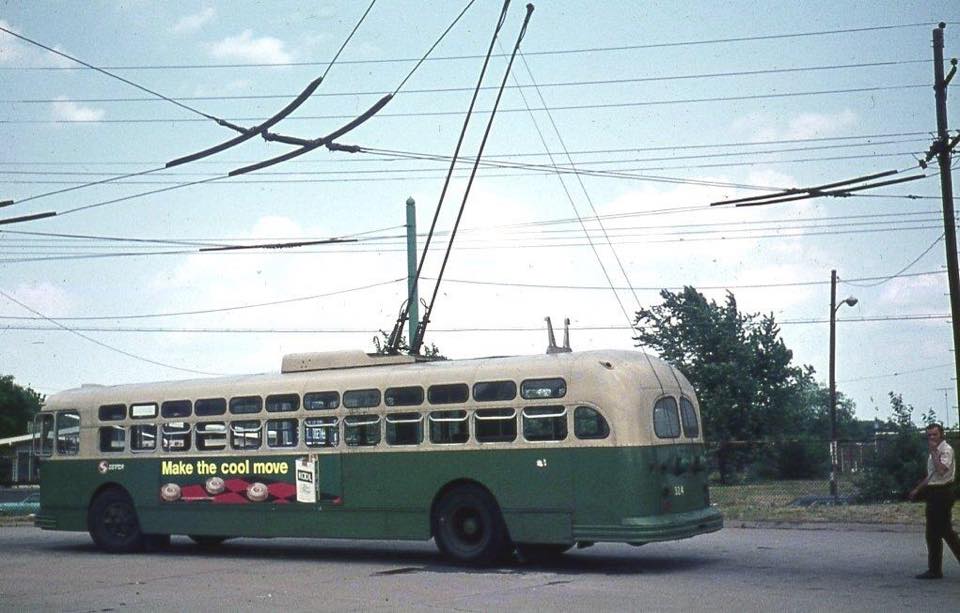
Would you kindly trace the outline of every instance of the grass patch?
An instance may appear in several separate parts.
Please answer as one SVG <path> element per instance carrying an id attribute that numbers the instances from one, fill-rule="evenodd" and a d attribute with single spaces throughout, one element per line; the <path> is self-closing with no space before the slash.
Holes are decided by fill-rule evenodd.
<path id="1" fill-rule="evenodd" d="M 823 480 L 802 481 L 801 480 L 727 486 L 715 485 L 710 488 L 711 499 L 718 507 L 727 519 L 753 521 L 866 523 L 912 524 L 924 524 L 924 504 L 903 502 L 874 504 L 856 504 L 796 506 L 790 503 L 805 497 L 829 497 L 829 484 Z M 842 480 L 837 484 L 840 497 L 849 497 L 857 492 L 851 481 Z"/>
<path id="2" fill-rule="evenodd" d="M 725 518 L 729 520 L 762 521 L 809 523 L 865 523 L 888 524 L 924 524 L 924 505 L 916 503 L 886 503 L 882 504 L 857 504 L 829 506 L 794 507 L 790 506 L 770 507 L 758 507 L 750 505 L 718 505 Z"/>

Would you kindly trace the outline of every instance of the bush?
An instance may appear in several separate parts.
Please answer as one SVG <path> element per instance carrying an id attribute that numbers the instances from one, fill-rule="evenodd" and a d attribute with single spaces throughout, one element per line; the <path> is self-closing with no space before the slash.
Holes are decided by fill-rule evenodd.
<path id="1" fill-rule="evenodd" d="M 902 431 L 878 441 L 878 445 L 873 457 L 866 462 L 865 468 L 856 481 L 859 491 L 859 499 L 865 502 L 882 502 L 906 499 L 909 492 L 926 473 L 927 451 L 925 441 L 917 431 Z"/>
<path id="2" fill-rule="evenodd" d="M 748 470 L 750 478 L 762 480 L 789 480 L 827 478 L 830 466 L 828 442 L 802 438 L 768 443 L 756 451 Z"/>

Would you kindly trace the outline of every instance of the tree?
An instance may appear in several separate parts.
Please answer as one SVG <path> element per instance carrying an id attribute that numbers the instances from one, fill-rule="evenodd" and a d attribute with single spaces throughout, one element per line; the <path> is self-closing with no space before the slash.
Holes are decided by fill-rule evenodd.
<path id="1" fill-rule="evenodd" d="M 903 500 L 916 482 L 926 473 L 926 451 L 925 444 L 912 419 L 913 406 L 903 402 L 902 395 L 889 392 L 892 415 L 883 428 L 884 433 L 878 436 L 874 454 L 866 463 L 865 468 L 857 482 L 860 492 L 859 497 L 865 501 Z"/>
<path id="2" fill-rule="evenodd" d="M 687 286 L 679 293 L 661 290 L 662 304 L 638 310 L 635 322 L 637 346 L 652 347 L 664 359 L 682 371 L 697 391 L 700 402 L 705 435 L 720 444 L 718 456 L 722 481 L 727 479 L 731 462 L 744 461 L 732 443 L 774 438 L 795 429 L 799 417 L 808 413 L 813 383 L 813 368 L 792 365 L 793 354 L 783 342 L 773 315 L 741 314 L 734 295 L 728 291 L 723 305 L 707 299 L 694 288 Z"/>
<path id="3" fill-rule="evenodd" d="M 0 438 L 20 435 L 27 432 L 27 424 L 31 422 L 35 414 L 39 411 L 44 399 L 41 395 L 29 387 L 20 386 L 14 382 L 14 377 L 10 375 L 0 375 Z"/>

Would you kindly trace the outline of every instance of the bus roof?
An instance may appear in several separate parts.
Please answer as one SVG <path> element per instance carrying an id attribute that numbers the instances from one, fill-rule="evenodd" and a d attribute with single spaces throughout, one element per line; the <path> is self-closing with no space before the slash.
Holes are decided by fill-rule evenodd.
<path id="1" fill-rule="evenodd" d="M 418 384 L 422 385 L 560 376 L 568 379 L 599 370 L 628 371 L 633 384 L 646 389 L 681 391 L 693 395 L 693 388 L 684 376 L 661 359 L 638 351 L 620 350 L 593 350 L 526 356 L 504 356 L 449 360 L 426 360 L 405 356 L 374 357 L 360 352 L 334 352 L 327 354 L 296 354 L 285 356 L 281 372 L 172 381 L 115 385 L 86 385 L 54 394 L 46 399 L 45 406 L 47 410 L 112 403 L 160 402 L 177 399 L 218 397 L 251 394 L 321 391 L 323 384 L 345 388 L 384 387 Z"/>

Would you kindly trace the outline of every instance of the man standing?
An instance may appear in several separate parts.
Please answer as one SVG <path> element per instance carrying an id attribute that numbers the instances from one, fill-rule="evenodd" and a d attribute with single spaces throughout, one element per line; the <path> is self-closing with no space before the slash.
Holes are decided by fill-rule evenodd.
<path id="1" fill-rule="evenodd" d="M 960 563 L 960 539 L 952 527 L 952 507 L 954 503 L 954 484 L 956 473 L 956 465 L 953 448 L 944 440 L 944 431 L 940 424 L 934 423 L 927 426 L 926 431 L 928 444 L 927 475 L 908 495 L 912 501 L 922 492 L 926 503 L 926 540 L 928 552 L 928 570 L 915 578 L 920 579 L 942 579 L 942 566 L 943 540 L 947 543 L 956 558 Z"/>

